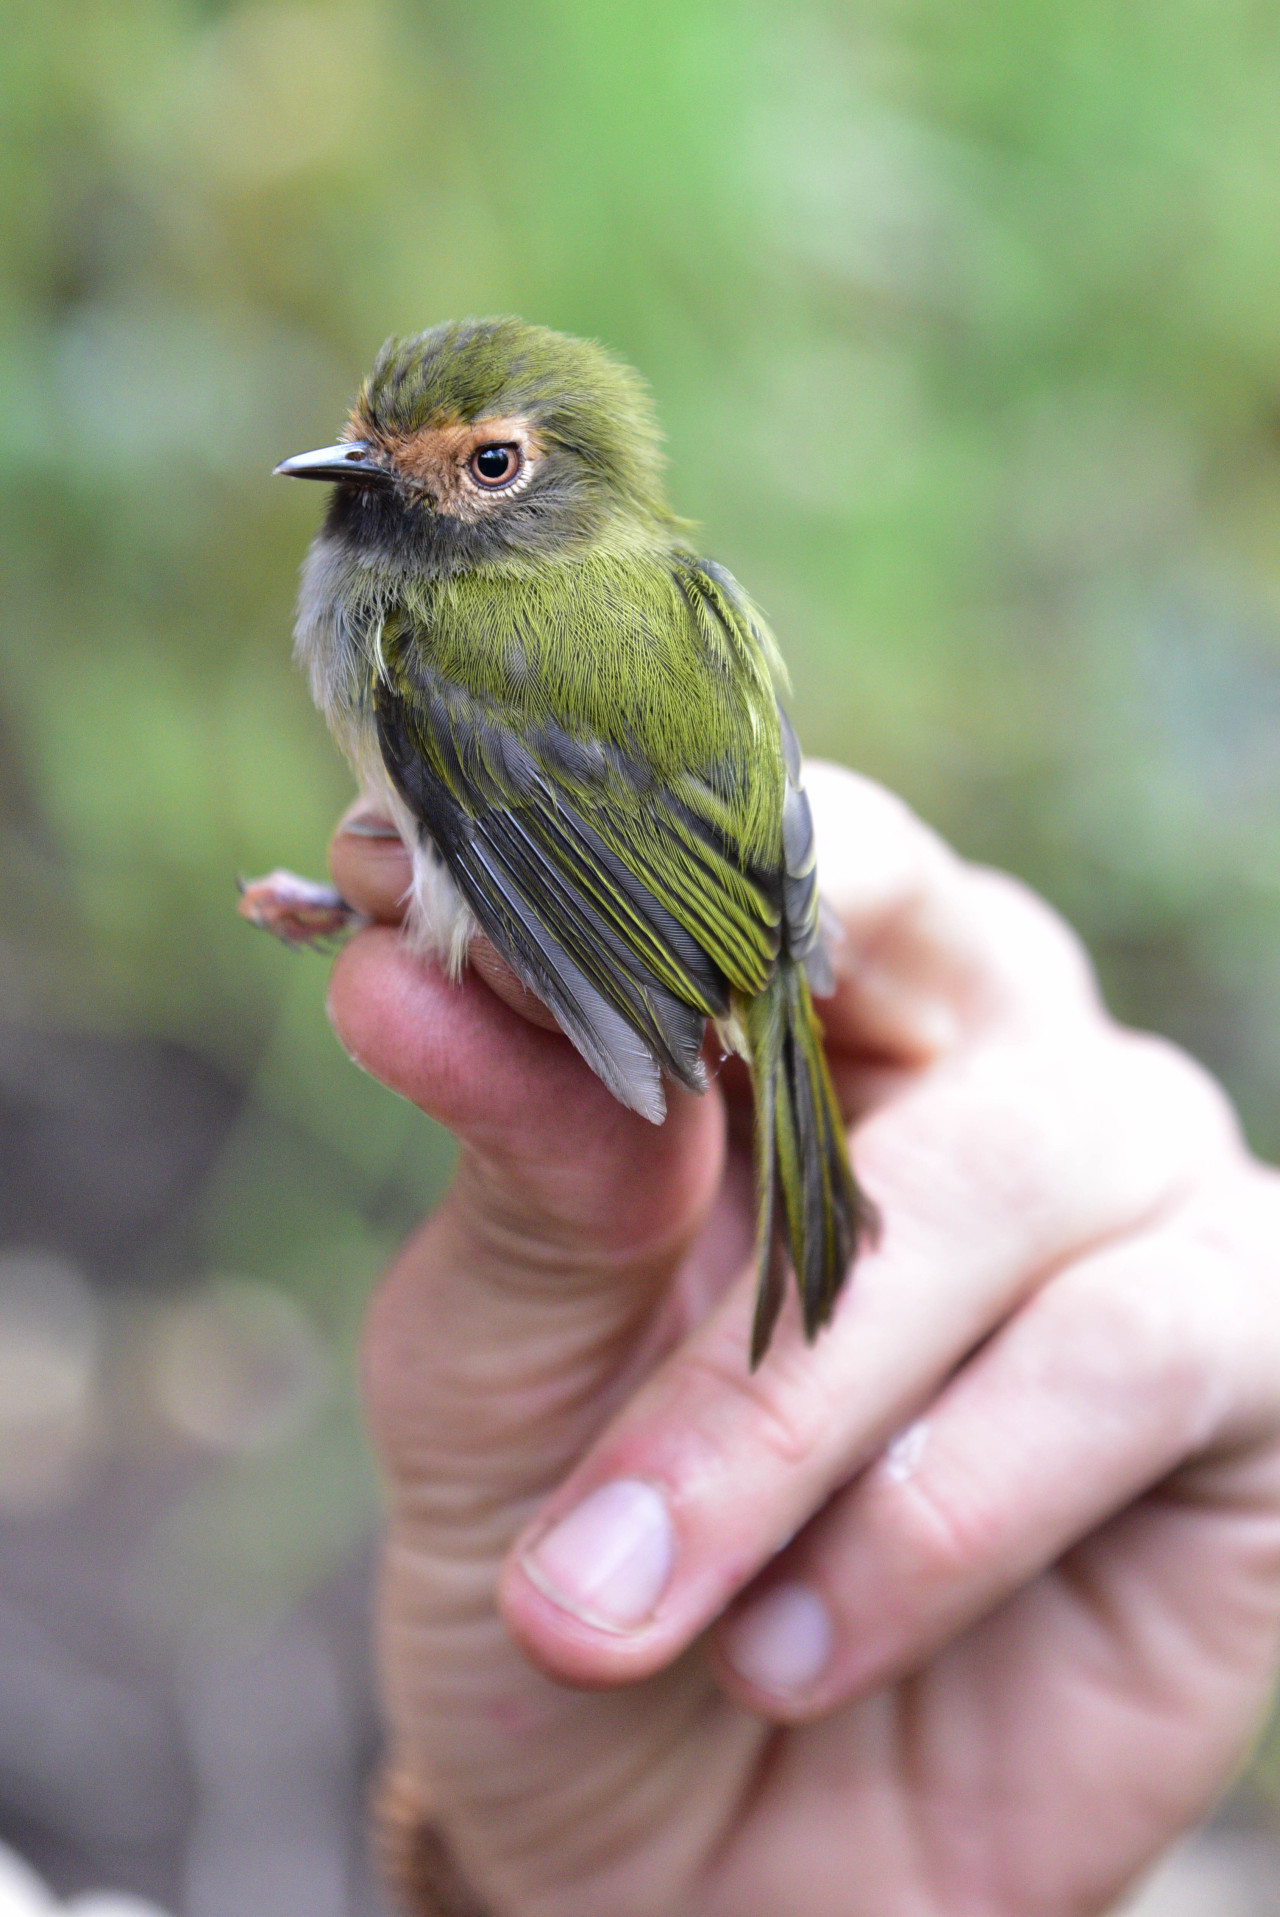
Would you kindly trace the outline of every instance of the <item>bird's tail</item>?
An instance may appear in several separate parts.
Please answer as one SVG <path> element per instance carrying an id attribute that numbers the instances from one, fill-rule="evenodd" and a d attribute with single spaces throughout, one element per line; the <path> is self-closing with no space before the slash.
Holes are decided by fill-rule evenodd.
<path id="1" fill-rule="evenodd" d="M 875 1213 L 855 1182 L 849 1160 L 846 1134 L 823 1049 L 823 1037 L 802 964 L 784 956 L 767 988 L 741 1008 L 751 1055 L 755 1105 L 758 1211 L 757 1228 L 758 1286 L 751 1346 L 752 1369 L 763 1359 L 781 1306 L 785 1287 L 785 1253 L 789 1253 L 798 1281 L 805 1335 L 810 1342 L 829 1319 L 862 1237 L 875 1224 Z"/>

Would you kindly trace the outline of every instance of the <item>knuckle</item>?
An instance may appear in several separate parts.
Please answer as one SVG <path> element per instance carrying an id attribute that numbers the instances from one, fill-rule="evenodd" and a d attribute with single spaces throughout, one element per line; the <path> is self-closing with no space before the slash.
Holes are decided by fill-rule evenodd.
<path id="1" fill-rule="evenodd" d="M 1022 1237 L 1046 1213 L 1076 1198 L 1072 1161 L 1089 1135 L 1088 1125 L 1064 1127 L 1064 1112 L 1081 1102 L 1058 1059 L 1024 1048 L 1017 1056 L 989 1051 L 973 1055 L 962 1067 L 919 1086 L 865 1120 L 858 1137 L 859 1161 L 870 1187 L 883 1197 L 886 1211 L 905 1219 L 933 1220 L 984 1217 L 1002 1234 L 1016 1230 Z"/>
<path id="2" fill-rule="evenodd" d="M 899 796 L 865 776 L 822 761 L 805 761 L 805 783 L 813 817 L 823 892 L 842 917 L 847 915 L 860 924 L 881 922 L 896 914 L 910 915 L 961 872 L 960 860 Z"/>
<path id="3" fill-rule="evenodd" d="M 1174 1045 L 1098 1021 L 1076 1031 L 984 1045 L 867 1117 L 859 1131 L 858 1152 L 864 1174 L 894 1217 L 920 1220 L 981 1214 L 994 1235 L 1044 1247 L 1046 1273 L 1071 1248 L 1085 1249 L 1105 1235 L 1133 1229 L 1185 1199 L 1224 1167 L 1247 1163 L 1234 1111 L 1213 1078 Z"/>
<path id="4" fill-rule="evenodd" d="M 1242 1150 L 1242 1139 L 1237 1116 L 1223 1088 L 1201 1064 L 1171 1040 L 1153 1034 L 1112 1027 L 1112 1039 L 1118 1061 L 1130 1078 L 1130 1097 L 1135 1111 L 1140 1107 L 1159 1123 L 1160 1134 L 1181 1139 L 1184 1153 L 1198 1154 L 1208 1148 Z"/>
<path id="5" fill-rule="evenodd" d="M 988 944 L 999 953 L 998 968 L 1004 981 L 1015 980 L 1019 998 L 1033 985 L 1037 1000 L 1076 1001 L 1096 1010 L 1100 1003 L 1094 968 L 1084 942 L 1064 918 L 1026 884 L 1008 873 L 982 866 L 966 867 L 970 887 L 982 910 Z"/>
<path id="6" fill-rule="evenodd" d="M 892 1486 L 900 1552 L 910 1568 L 910 1583 L 924 1591 L 969 1580 L 975 1569 L 998 1553 L 1001 1541 L 1001 1513 L 995 1504 L 983 1496 L 980 1486 L 971 1480 L 958 1480 L 953 1473 L 945 1483 L 937 1472 L 924 1471 Z"/>
<path id="7" fill-rule="evenodd" d="M 881 831 L 914 839 L 934 841 L 936 836 L 899 795 L 867 775 L 837 763 L 817 758 L 805 758 L 804 780 L 815 813 L 830 819 L 831 830 L 846 830 L 851 826 L 877 828 Z"/>
<path id="8" fill-rule="evenodd" d="M 741 1350 L 735 1341 L 731 1347 L 705 1347 L 686 1355 L 684 1390 L 703 1409 L 692 1420 L 733 1468 L 740 1469 L 744 1441 L 789 1473 L 815 1459 L 833 1429 L 833 1414 L 825 1389 L 816 1377 L 807 1351 L 793 1355 L 776 1347 L 770 1354 L 768 1365 L 753 1373 L 746 1371 Z"/>
<path id="9" fill-rule="evenodd" d="M 1042 1302 L 1048 1315 L 1045 1331 L 1057 1383 L 1103 1415 L 1123 1415 L 1139 1392 L 1147 1413 L 1160 1412 L 1171 1438 L 1190 1446 L 1203 1440 L 1221 1394 L 1220 1341 L 1203 1306 L 1222 1295 L 1223 1281 L 1231 1276 L 1223 1256 L 1178 1227 L 1096 1255 L 1082 1262 L 1049 1287 Z"/>

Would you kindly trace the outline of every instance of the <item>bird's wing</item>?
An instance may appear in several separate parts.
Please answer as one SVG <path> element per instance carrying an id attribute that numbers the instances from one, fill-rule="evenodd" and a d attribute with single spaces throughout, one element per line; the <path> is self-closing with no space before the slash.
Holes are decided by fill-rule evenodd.
<path id="1" fill-rule="evenodd" d="M 755 774 L 725 754 L 661 780 L 634 749 L 508 706 L 442 676 L 425 635 L 409 623 L 384 644 L 385 673 L 374 694 L 382 755 L 399 791 L 439 849 L 483 929 L 529 987 L 548 1004 L 589 1063 L 621 1101 L 657 1121 L 665 1111 L 661 1071 L 696 1089 L 706 1083 L 700 1056 L 705 1019 L 728 1013 L 730 991 L 754 996 L 770 978 L 781 946 L 791 858 L 783 856 L 783 776 L 779 776 L 776 842 L 771 860 L 743 848 L 739 784 Z M 781 743 L 776 730 L 760 749 L 780 761 Z M 690 619 L 706 614 L 693 596 Z"/>
<path id="2" fill-rule="evenodd" d="M 834 991 L 834 977 L 824 934 L 823 915 L 818 889 L 814 827 L 809 802 L 803 788 L 801 750 L 790 720 L 775 699 L 774 704 L 785 776 L 781 805 L 781 905 L 786 954 L 804 964 L 812 990 L 821 997 Z M 688 569 L 696 587 L 694 598 L 725 632 L 734 635 L 743 651 L 755 654 L 775 678 L 785 681 L 785 671 L 771 633 L 758 611 L 728 570 L 704 558 Z"/>

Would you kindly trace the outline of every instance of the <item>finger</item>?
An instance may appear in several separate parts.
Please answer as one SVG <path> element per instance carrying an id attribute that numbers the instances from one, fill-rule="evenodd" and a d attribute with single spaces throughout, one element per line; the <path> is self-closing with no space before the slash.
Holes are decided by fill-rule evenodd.
<path id="1" fill-rule="evenodd" d="M 584 1265 L 623 1253 L 643 1262 L 657 1242 L 681 1242 L 709 1207 L 723 1162 L 723 1109 L 715 1093 L 702 1098 L 668 1085 L 668 1119 L 658 1126 L 619 1105 L 560 1032 L 537 1028 L 502 1004 L 469 972 L 456 982 L 413 954 L 391 928 L 374 928 L 354 938 L 334 963 L 328 1002 L 330 1018 L 349 1055 L 367 1071 L 435 1117 L 465 1142 L 470 1181 L 487 1180 L 486 1210 L 510 1223 L 513 1261 L 534 1255 L 541 1234 Z"/>
<path id="2" fill-rule="evenodd" d="M 558 1480 L 667 1342 L 662 1319 L 702 1217 L 724 1203 L 722 1100 L 674 1090 L 663 1127 L 621 1109 L 561 1035 L 536 1028 L 502 1005 L 472 973 L 456 984 L 412 956 L 397 931 L 380 927 L 357 936 L 338 959 L 330 995 L 338 1032 L 364 1064 L 455 1129 L 464 1140 L 460 1173 L 446 1201 L 400 1255 L 376 1295 L 366 1326 L 362 1367 L 370 1430 L 384 1467 L 390 1515 L 380 1588 L 379 1648 L 392 1764 L 414 1825 L 442 1801 L 490 1814 L 481 1858 L 459 1858 L 481 1887 L 520 1851 L 531 1817 L 603 1854 L 616 1849 L 614 1807 L 654 1788 L 663 1825 L 682 1818 L 694 1855 L 711 1848 L 721 1828 L 715 1810 L 700 1812 L 690 1785 L 722 1745 L 724 1706 L 704 1670 L 692 1711 L 683 1681 L 643 1697 L 586 1698 L 544 1681 L 512 1645 L 493 1607 L 498 1566 L 535 1499 Z M 761 1727 L 744 1723 L 729 1762 L 749 1771 Z M 522 1804 L 514 1844 L 494 1804 Z"/>
<path id="3" fill-rule="evenodd" d="M 858 1163 L 886 1222 L 880 1245 L 861 1260 L 832 1325 L 810 1350 L 801 1344 L 793 1308 L 764 1366 L 749 1376 L 741 1362 L 751 1287 L 748 1273 L 703 1327 L 655 1373 L 526 1533 L 504 1576 L 502 1599 L 509 1626 L 544 1669 L 577 1682 L 624 1682 L 662 1667 L 688 1645 L 836 1490 L 865 1465 L 1019 1303 L 1066 1263 L 1178 1201 L 1206 1166 L 1234 1161 L 1239 1143 L 1224 1100 L 1191 1063 L 1153 1040 L 1117 1039 L 1100 1023 L 1092 1041 L 1061 1054 L 1022 1044 L 967 1052 L 868 1121 L 858 1136 Z M 660 1587 L 627 1589 L 627 1566 L 642 1561 L 641 1528 L 667 1527 L 667 1573 Z M 615 1562 L 621 1569 L 606 1587 L 598 1567 Z M 643 1500 L 617 1486 L 645 1486 Z"/>
<path id="4" fill-rule="evenodd" d="M 820 889 L 840 928 L 832 954 L 838 989 L 819 1006 L 830 1047 L 877 1053 L 910 1065 L 926 1062 L 991 1026 L 1097 1017 L 1099 1003 L 1088 960 L 1077 937 L 1044 903 L 1010 877 L 966 864 L 891 792 L 838 766 L 812 761 L 804 773 L 814 817 Z"/>
<path id="5" fill-rule="evenodd" d="M 331 841 L 329 857 L 331 874 L 343 897 L 375 923 L 398 924 L 404 919 L 413 876 L 411 857 L 390 817 L 371 800 L 362 796 L 342 817 Z M 551 1011 L 520 981 L 486 936 L 477 932 L 468 944 L 467 959 L 495 995 L 526 1019 L 549 1030 L 559 1029 Z"/>
<path id="6" fill-rule="evenodd" d="M 342 816 L 330 842 L 329 863 L 332 879 L 345 899 L 375 923 L 400 923 L 413 877 L 410 854 L 388 813 L 363 794 Z"/>
<path id="7" fill-rule="evenodd" d="M 619 1106 L 561 1035 L 536 1028 L 506 1008 L 471 974 L 456 984 L 412 955 L 391 928 L 373 928 L 350 942 L 334 965 L 329 1006 L 338 1034 L 355 1060 L 459 1134 L 464 1148 L 449 1196 L 392 1267 L 369 1311 L 363 1370 L 371 1429 L 388 1475 L 393 1508 L 414 1549 L 500 1556 L 523 1520 L 530 1491 L 544 1492 L 595 1434 L 634 1372 L 668 1344 L 678 1321 L 676 1273 L 715 1201 L 724 1166 L 723 1105 L 714 1091 L 703 1099 L 673 1087 L 667 1122 L 658 1127 Z"/>
<path id="8" fill-rule="evenodd" d="M 1247 1266 L 1178 1225 L 1086 1258 L 1042 1291 L 955 1378 L 867 1472 L 826 1507 L 717 1629 L 720 1666 L 727 1689 L 752 1709 L 792 1722 L 815 1716 L 914 1669 L 1214 1440 L 1243 1371 L 1240 1326 L 1267 1347 L 1273 1377 L 1280 1354 L 1276 1307 L 1261 1300 Z"/>

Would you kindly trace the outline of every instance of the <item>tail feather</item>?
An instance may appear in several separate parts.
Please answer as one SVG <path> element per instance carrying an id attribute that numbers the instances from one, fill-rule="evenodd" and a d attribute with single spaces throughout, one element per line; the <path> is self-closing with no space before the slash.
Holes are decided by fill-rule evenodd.
<path id="1" fill-rule="evenodd" d="M 802 964 L 784 958 L 766 990 L 742 1008 L 751 1054 L 755 1101 L 758 1209 L 756 1242 L 758 1285 L 751 1348 L 751 1368 L 758 1366 L 768 1346 L 785 1294 L 784 1244 L 798 1282 L 806 1338 L 811 1341 L 828 1321 L 863 1236 L 875 1217 L 857 1185 L 849 1163 L 846 1135 L 824 1053 L 822 1036 Z"/>

